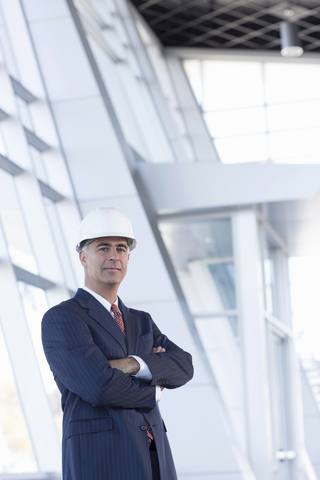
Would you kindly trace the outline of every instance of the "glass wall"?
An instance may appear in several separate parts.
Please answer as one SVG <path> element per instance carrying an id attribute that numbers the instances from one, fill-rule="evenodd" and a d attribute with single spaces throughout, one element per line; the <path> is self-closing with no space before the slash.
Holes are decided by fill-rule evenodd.
<path id="1" fill-rule="evenodd" d="M 273 331 L 269 325 L 268 346 L 270 386 L 270 394 L 272 418 L 272 436 L 275 471 L 279 480 L 286 480 L 292 478 L 292 461 L 296 455 L 293 445 L 292 424 L 290 418 L 292 407 L 292 402 L 289 398 L 289 390 L 288 385 L 290 376 L 288 366 L 288 342 L 285 336 L 279 332 Z"/>
<path id="2" fill-rule="evenodd" d="M 62 413 L 60 399 L 61 396 L 55 383 L 43 351 L 41 337 L 41 321 L 44 314 L 49 309 L 45 291 L 27 283 L 19 281 L 18 286 L 31 338 L 44 385 L 47 394 L 49 399 L 51 408 L 53 413 L 56 426 L 60 436 L 62 435 Z"/>
<path id="3" fill-rule="evenodd" d="M 231 216 L 200 216 L 194 217 L 175 218 L 168 220 L 162 220 L 159 224 L 159 229 L 171 259 L 176 274 L 186 300 L 203 347 L 225 403 L 228 409 L 229 415 L 240 442 L 245 443 L 245 417 L 243 393 L 242 360 L 240 348 L 240 334 L 238 310 L 236 276 L 236 262 L 234 255 L 232 226 L 233 220 Z"/>
<path id="4" fill-rule="evenodd" d="M 318 404 L 320 407 L 320 350 L 319 346 L 320 330 L 320 324 L 319 320 L 320 316 L 319 290 L 320 278 L 320 259 L 317 255 L 306 257 L 292 257 L 290 260 L 290 274 L 292 298 L 293 320 L 294 329 L 296 333 L 296 347 L 298 351 L 312 390 Z"/>
<path id="5" fill-rule="evenodd" d="M 67 224 L 79 221 L 80 217 L 78 208 L 51 107 L 47 97 L 42 74 L 24 8 L 28 2 L 4 2 L 0 0 L 0 284 L 0 442 L 0 473 L 10 473 L 46 471 L 60 472 L 60 453 L 61 417 L 60 396 L 44 356 L 41 343 L 41 320 L 44 313 L 51 305 L 68 298 L 71 291 L 77 288 L 77 275 L 69 255 L 70 242 Z M 50 14 L 50 9 L 43 6 L 42 15 Z"/>
<path id="6" fill-rule="evenodd" d="M 18 198 L 14 177 L 0 168 L 0 183 L 1 187 L 0 192 L 0 217 L 7 243 L 8 246 L 8 250 L 12 263 L 31 272 L 36 274 L 39 273 L 35 258 L 31 246 L 24 219 L 21 210 Z"/>
<path id="7" fill-rule="evenodd" d="M 220 60 L 216 56 L 215 60 L 184 60 L 184 67 L 218 152 L 223 163 L 262 162 L 291 163 L 320 163 L 320 148 L 318 140 L 320 132 L 320 119 L 319 115 L 320 101 L 319 85 L 320 77 L 320 66 L 316 63 L 295 63 L 267 61 L 238 60 L 225 58 Z"/>
<path id="8" fill-rule="evenodd" d="M 276 316 L 277 316 L 276 303 L 276 287 L 277 289 L 275 270 L 275 252 L 279 247 L 269 234 L 267 233 L 265 228 L 261 225 L 261 250 L 263 262 L 262 266 L 264 286 L 264 307 L 267 312 Z"/>
<path id="9" fill-rule="evenodd" d="M 160 222 L 160 230 L 173 262 L 191 311 L 194 315 L 205 313 L 235 311 L 236 307 L 232 237 L 231 218 L 204 219 L 198 217 L 190 220 L 178 219 L 173 222 Z M 203 284 L 208 285 L 209 281 L 211 295 L 202 294 Z"/>
<path id="10" fill-rule="evenodd" d="M 173 143 L 172 134 L 159 114 L 154 108 L 155 99 L 151 93 L 151 87 L 155 82 L 154 74 L 142 47 L 139 43 L 138 35 L 134 32 L 135 28 L 130 16 L 126 12 L 127 8 L 113 0 L 105 0 L 101 2 L 93 2 L 86 8 L 85 3 L 80 1 L 75 2 L 83 27 L 87 34 L 91 49 L 100 71 L 103 80 L 127 142 L 132 147 L 135 156 L 142 161 L 159 163 L 164 162 L 170 163 L 176 161 L 176 155 Z M 133 40 L 136 48 L 126 48 Z M 126 19 L 124 24 L 122 16 Z"/>
<path id="11" fill-rule="evenodd" d="M 23 412 L 12 369 L 10 360 L 4 339 L 1 327 L 0 328 L 0 429 L 0 473 L 23 472 L 33 472 L 37 470 L 37 466 L 34 455 L 25 417 Z"/>

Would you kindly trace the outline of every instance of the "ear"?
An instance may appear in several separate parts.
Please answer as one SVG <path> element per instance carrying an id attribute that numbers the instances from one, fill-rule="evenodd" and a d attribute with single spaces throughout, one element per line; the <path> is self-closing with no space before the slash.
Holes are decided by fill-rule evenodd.
<path id="1" fill-rule="evenodd" d="M 128 255 L 128 262 L 130 258 L 130 252 Z"/>
<path id="2" fill-rule="evenodd" d="M 86 251 L 85 253 L 82 249 L 79 253 L 79 259 L 81 263 L 84 268 L 87 266 L 86 261 Z"/>

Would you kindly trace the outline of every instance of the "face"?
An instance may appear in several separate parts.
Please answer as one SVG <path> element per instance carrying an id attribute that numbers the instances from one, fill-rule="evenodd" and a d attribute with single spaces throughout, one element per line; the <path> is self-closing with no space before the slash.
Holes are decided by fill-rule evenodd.
<path id="1" fill-rule="evenodd" d="M 126 239 L 121 237 L 103 237 L 95 240 L 87 246 L 87 251 L 80 251 L 79 256 L 81 263 L 85 270 L 85 285 L 89 288 L 103 296 L 108 292 L 116 293 L 119 286 L 126 274 L 130 254 Z"/>

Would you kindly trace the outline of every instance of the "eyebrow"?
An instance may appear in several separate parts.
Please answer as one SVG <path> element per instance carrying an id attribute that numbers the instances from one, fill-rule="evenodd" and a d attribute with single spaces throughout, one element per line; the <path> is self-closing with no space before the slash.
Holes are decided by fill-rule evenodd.
<path id="1" fill-rule="evenodd" d="M 99 248 L 101 246 L 105 246 L 109 247 L 113 245 L 113 244 L 106 242 L 102 242 L 98 244 L 97 243 L 96 248 Z M 123 243 L 118 243 L 114 245 L 117 247 L 121 247 L 128 248 L 128 245 Z"/>

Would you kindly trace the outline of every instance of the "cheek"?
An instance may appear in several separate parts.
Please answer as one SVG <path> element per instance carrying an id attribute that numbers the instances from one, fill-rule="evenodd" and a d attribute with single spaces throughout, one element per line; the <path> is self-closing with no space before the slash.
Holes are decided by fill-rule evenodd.
<path id="1" fill-rule="evenodd" d="M 122 272 L 123 276 L 126 274 L 128 265 L 127 262 L 123 262 L 122 265 Z"/>
<path id="2" fill-rule="evenodd" d="M 87 266 L 88 271 L 94 272 L 95 271 L 100 269 L 100 265 L 99 262 L 95 261 L 91 261 L 90 264 L 88 261 Z"/>

